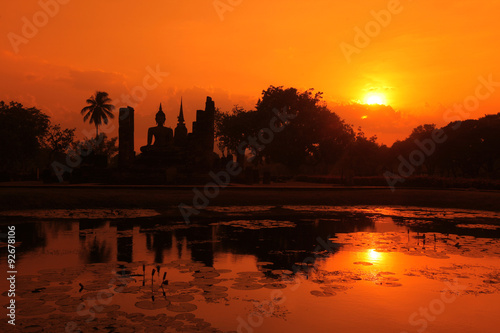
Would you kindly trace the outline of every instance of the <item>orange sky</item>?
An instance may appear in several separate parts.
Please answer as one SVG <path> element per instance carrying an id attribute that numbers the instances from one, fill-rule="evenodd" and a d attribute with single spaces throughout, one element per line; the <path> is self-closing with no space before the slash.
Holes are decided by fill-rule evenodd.
<path id="1" fill-rule="evenodd" d="M 500 1 L 444 0 L 365 1 L 225 0 L 151 0 L 142 2 L 127 0 L 25 0 L 21 1 L 2 1 L 0 5 L 0 100 L 16 100 L 28 106 L 37 106 L 52 117 L 53 121 L 67 127 L 76 127 L 79 139 L 90 125 L 84 124 L 79 113 L 87 98 L 97 90 L 106 90 L 115 101 L 140 90 L 149 68 L 170 73 L 136 105 L 136 146 L 145 144 L 146 128 L 154 125 L 154 115 L 161 101 L 167 114 L 167 125 L 174 127 L 182 95 L 189 130 L 195 110 L 203 108 L 205 97 L 209 94 L 223 111 L 229 111 L 235 103 L 252 109 L 262 90 L 272 84 L 323 91 L 326 102 L 333 107 L 336 103 L 363 102 L 369 91 L 382 92 L 391 108 L 372 107 L 368 109 L 343 107 L 336 111 L 343 118 L 369 135 L 377 134 L 381 142 L 388 144 L 406 137 L 414 126 L 424 123 L 445 124 L 444 112 L 455 103 L 463 104 L 466 97 L 475 95 L 479 76 L 500 82 L 500 19 Z M 500 92 L 492 91 L 468 117 L 473 118 L 500 111 Z M 369 45 L 355 44 L 356 27 L 364 30 L 367 24 L 370 28 Z M 388 24 L 375 23 L 372 11 L 379 12 L 393 10 Z M 347 44 L 360 48 L 347 59 L 340 46 Z M 42 12 L 45 3 L 49 4 L 50 16 Z M 34 23 L 37 32 L 26 27 Z M 217 11 L 214 4 L 226 7 Z M 146 83 L 152 88 L 154 80 Z"/>

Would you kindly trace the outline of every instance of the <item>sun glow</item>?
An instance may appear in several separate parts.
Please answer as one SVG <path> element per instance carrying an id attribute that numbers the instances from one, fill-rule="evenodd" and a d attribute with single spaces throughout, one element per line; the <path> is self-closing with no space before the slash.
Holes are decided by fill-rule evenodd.
<path id="1" fill-rule="evenodd" d="M 379 93 L 370 93 L 365 96 L 365 103 L 369 105 L 385 105 L 386 101 L 386 99 L 384 95 Z"/>

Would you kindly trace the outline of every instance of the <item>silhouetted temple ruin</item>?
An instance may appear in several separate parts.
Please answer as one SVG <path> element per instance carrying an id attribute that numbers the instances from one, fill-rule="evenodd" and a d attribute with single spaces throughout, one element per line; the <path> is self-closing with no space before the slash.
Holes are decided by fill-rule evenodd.
<path id="1" fill-rule="evenodd" d="M 192 130 L 190 134 L 185 124 L 183 105 L 181 100 L 180 110 L 177 118 L 178 122 L 175 131 L 165 126 L 166 116 L 162 109 L 161 103 L 155 117 L 157 125 L 148 129 L 147 138 L 147 145 L 141 147 L 141 153 L 136 156 L 134 148 L 134 109 L 130 107 L 120 109 L 119 126 L 119 165 L 123 175 L 128 172 L 130 176 L 141 174 L 148 178 L 151 174 L 163 174 L 168 173 L 175 177 L 180 173 L 185 174 L 200 171 L 207 171 L 212 167 L 217 156 L 214 152 L 214 138 L 215 104 L 211 97 L 207 97 L 204 110 L 197 110 L 196 119 L 192 125 Z"/>

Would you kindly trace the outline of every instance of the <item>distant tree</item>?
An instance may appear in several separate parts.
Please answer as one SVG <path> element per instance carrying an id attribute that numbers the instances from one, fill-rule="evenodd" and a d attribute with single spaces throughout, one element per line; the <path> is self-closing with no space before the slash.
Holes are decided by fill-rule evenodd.
<path id="1" fill-rule="evenodd" d="M 344 152 L 355 139 L 354 131 L 351 126 L 347 124 L 334 113 L 331 113 L 328 117 L 330 119 L 318 127 L 321 138 L 318 145 L 318 161 L 325 163 L 325 173 L 329 173 L 330 166 L 336 164 L 340 159 Z"/>
<path id="2" fill-rule="evenodd" d="M 353 141 L 347 146 L 340 162 L 343 172 L 350 176 L 373 176 L 381 174 L 383 170 L 383 157 L 388 147 L 377 144 L 377 137 L 374 136 L 367 138 L 361 128 L 359 128 Z"/>
<path id="3" fill-rule="evenodd" d="M 399 163 L 398 156 L 401 155 L 404 159 L 408 160 L 412 152 L 425 149 L 425 158 L 421 166 L 415 166 L 415 174 L 422 173 L 432 176 L 439 174 L 448 177 L 478 177 L 499 178 L 500 157 L 500 114 L 486 116 L 476 120 L 472 119 L 451 123 L 439 129 L 433 124 L 420 125 L 413 130 L 409 137 L 402 141 L 396 141 L 390 149 L 390 156 L 387 161 L 391 161 L 392 171 L 396 170 Z M 437 130 L 444 132 L 443 141 L 434 142 L 432 133 Z"/>
<path id="4" fill-rule="evenodd" d="M 215 134 L 218 142 L 218 146 L 221 151 L 227 150 L 229 154 L 237 154 L 237 150 L 240 143 L 244 141 L 251 133 L 255 132 L 256 122 L 256 116 L 255 111 L 245 111 L 241 106 L 236 105 L 230 113 L 224 113 L 217 109 L 215 125 Z"/>
<path id="5" fill-rule="evenodd" d="M 85 152 L 84 157 L 88 157 L 90 159 L 94 158 L 97 155 L 102 156 L 106 156 L 108 160 L 114 158 L 117 154 L 119 149 L 117 145 L 118 138 L 116 137 L 110 138 L 109 140 L 105 134 L 101 133 L 97 140 L 93 138 L 82 141 L 78 141 L 73 143 L 73 151 L 79 151 L 83 150 Z"/>
<path id="6" fill-rule="evenodd" d="M 295 170 L 304 163 L 335 163 L 340 157 L 345 146 L 354 136 L 351 127 L 321 103 L 322 94 L 311 90 L 301 92 L 294 88 L 287 88 L 270 86 L 267 90 L 263 91 L 261 99 L 257 102 L 256 109 L 251 111 L 246 111 L 236 106 L 231 113 L 218 115 L 217 136 L 221 149 L 225 148 L 235 153 L 239 147 L 240 153 L 243 147 L 239 146 L 245 142 L 249 143 L 246 147 L 254 151 L 256 164 L 264 157 L 274 162 L 281 163 Z M 275 132 L 272 138 L 266 138 L 266 143 L 259 141 L 255 145 L 249 142 L 250 137 L 258 137 L 261 130 L 270 128 L 271 124 L 276 128 L 284 125 L 276 113 L 284 113 L 292 115 L 283 131 Z"/>
<path id="7" fill-rule="evenodd" d="M 104 135 L 102 142 L 98 144 L 95 148 L 95 150 L 96 154 L 105 155 L 110 159 L 116 156 L 119 150 L 117 142 L 118 142 L 118 137 L 114 137 L 109 139 Z"/>
<path id="8" fill-rule="evenodd" d="M 426 124 L 415 127 L 407 140 L 411 141 L 410 145 L 412 150 L 418 149 L 422 151 L 422 146 L 427 146 L 426 150 L 427 149 L 432 149 L 425 152 L 425 158 L 422 166 L 417 168 L 421 172 L 428 173 L 426 174 L 430 176 L 434 175 L 436 168 L 436 161 L 441 148 L 440 144 L 431 144 L 429 147 L 429 143 L 433 141 L 433 134 L 437 129 L 436 124 Z M 410 150 L 407 156 L 410 156 L 411 152 Z M 430 148 L 434 146 L 434 149 Z"/>
<path id="9" fill-rule="evenodd" d="M 431 136 L 432 132 L 436 129 L 436 125 L 434 124 L 423 124 L 425 125 L 420 125 L 413 129 L 408 139 L 413 140 L 422 140 Z"/>
<path id="10" fill-rule="evenodd" d="M 477 150 L 480 154 L 481 158 L 483 171 L 484 171 L 486 176 L 490 178 L 500 178 L 500 113 L 496 114 L 486 115 L 478 120 L 478 128 L 479 140 Z"/>
<path id="11" fill-rule="evenodd" d="M 114 115 L 112 112 L 116 106 L 110 104 L 112 101 L 107 92 L 98 91 L 85 102 L 90 105 L 85 107 L 81 110 L 81 114 L 84 115 L 83 121 L 89 120 L 89 124 L 94 124 L 96 128 L 96 139 L 99 135 L 98 130 L 99 126 L 104 122 L 104 124 L 108 124 L 108 118 L 114 119 Z"/>
<path id="12" fill-rule="evenodd" d="M 5 103 L 0 100 L 0 169 L 4 172 L 15 174 L 26 172 L 33 168 L 35 165 L 36 158 L 42 146 L 43 140 L 48 131 L 50 122 L 49 117 L 40 110 L 36 108 L 26 108 L 22 104 L 15 102 Z"/>
<path id="13" fill-rule="evenodd" d="M 59 123 L 55 125 L 50 125 L 46 134 L 43 139 L 43 147 L 50 151 L 51 160 L 55 154 L 60 153 L 64 153 L 70 148 L 74 141 L 75 135 L 75 129 L 62 129 Z"/>
<path id="14" fill-rule="evenodd" d="M 327 108 L 322 101 L 322 93 L 311 89 L 301 92 L 294 88 L 270 87 L 262 93 L 262 98 L 256 105 L 257 117 L 260 121 L 259 128 L 268 127 L 271 119 L 275 117 L 276 110 L 281 111 L 285 108 L 286 112 L 292 114 L 297 117 L 290 121 L 285 130 L 275 135 L 274 140 L 266 147 L 265 154 L 270 156 L 273 161 L 280 162 L 296 170 L 301 165 L 308 161 L 316 164 L 322 162 L 329 164 L 335 163 L 341 156 L 343 150 L 353 137 L 352 129 L 336 114 Z"/>
<path id="15" fill-rule="evenodd" d="M 488 115 L 476 120 L 466 120 L 461 122 L 458 127 L 456 123 L 451 123 L 443 128 L 447 136 L 447 140 L 441 144 L 438 153 L 438 158 L 440 167 L 452 176 L 473 177 L 481 177 L 498 178 L 500 165 L 500 113 L 495 115 Z"/>

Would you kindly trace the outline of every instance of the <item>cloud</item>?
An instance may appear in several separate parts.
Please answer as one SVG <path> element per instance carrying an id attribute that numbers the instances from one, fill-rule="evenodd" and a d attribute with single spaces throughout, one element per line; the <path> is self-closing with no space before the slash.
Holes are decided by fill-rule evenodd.
<path id="1" fill-rule="evenodd" d="M 72 69 L 68 69 L 68 72 L 65 76 L 57 78 L 55 80 L 69 85 L 78 90 L 91 91 L 98 89 L 99 90 L 109 90 L 119 88 L 126 88 L 126 77 L 122 74 L 100 71 L 91 70 L 89 71 L 85 71 Z"/>

